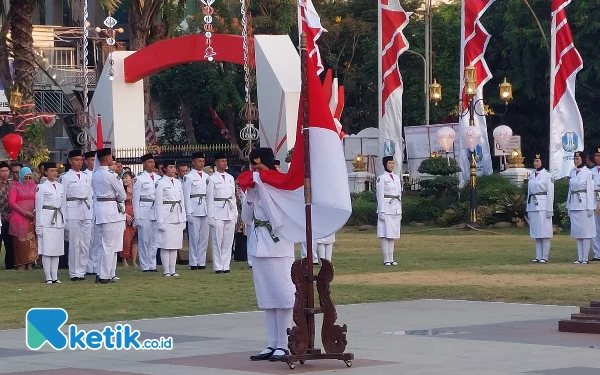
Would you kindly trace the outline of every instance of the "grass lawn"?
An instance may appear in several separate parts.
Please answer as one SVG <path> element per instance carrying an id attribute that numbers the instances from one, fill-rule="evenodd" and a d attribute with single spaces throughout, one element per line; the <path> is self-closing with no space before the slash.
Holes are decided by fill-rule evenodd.
<path id="1" fill-rule="evenodd" d="M 577 253 L 574 240 L 567 235 L 556 235 L 553 241 L 549 264 L 532 264 L 535 243 L 529 238 L 527 229 L 514 229 L 477 232 L 451 229 L 404 227 L 402 239 L 396 243 L 395 259 L 400 265 L 396 267 L 384 267 L 374 231 L 360 232 L 352 228 L 346 228 L 337 234 L 333 255 L 336 274 L 332 287 L 334 302 L 342 304 L 427 298 L 461 299 L 568 305 L 581 305 L 600 298 L 600 262 L 587 265 L 573 265 Z M 232 274 L 216 274 L 210 270 L 191 271 L 185 266 L 178 266 L 179 278 L 164 279 L 159 273 L 142 273 L 137 269 L 117 269 L 121 280 L 114 284 L 104 285 L 94 284 L 91 279 L 84 282 L 70 282 L 67 270 L 60 270 L 61 285 L 45 285 L 42 269 L 36 269 L 32 272 L 0 271 L 0 329 L 23 328 L 26 310 L 33 307 L 63 307 L 69 312 L 69 323 L 99 322 L 255 310 L 256 304 L 251 272 L 246 263 L 232 263 Z"/>

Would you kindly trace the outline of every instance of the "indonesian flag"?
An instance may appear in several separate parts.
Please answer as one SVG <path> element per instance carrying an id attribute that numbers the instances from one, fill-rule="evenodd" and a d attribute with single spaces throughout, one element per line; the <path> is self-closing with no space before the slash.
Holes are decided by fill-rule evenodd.
<path id="1" fill-rule="evenodd" d="M 322 62 L 319 49 L 316 43 L 322 33 L 328 31 L 322 27 L 320 18 L 311 0 L 298 0 L 298 14 L 299 36 L 304 32 L 307 38 L 307 48 L 309 59 L 317 68 L 316 73 L 318 75 L 323 72 L 324 68 Z"/>
<path id="2" fill-rule="evenodd" d="M 346 223 L 352 211 L 347 176 L 347 172 L 342 145 L 328 105 L 323 95 L 323 90 L 314 65 L 309 63 L 307 67 L 307 81 L 308 119 L 310 142 L 312 205 L 312 231 L 314 239 L 322 238 L 335 233 Z M 240 175 L 238 180 L 242 190 L 259 185 L 262 191 L 261 198 L 269 214 L 269 218 L 275 234 L 292 242 L 302 242 L 306 240 L 304 189 L 304 147 L 302 131 L 302 103 L 299 110 L 296 141 L 289 171 L 285 174 L 272 170 L 256 172 L 245 172 Z"/>
<path id="3" fill-rule="evenodd" d="M 552 0 L 551 60 L 550 107 L 550 171 L 553 178 L 558 179 L 568 176 L 574 167 L 573 160 L 575 151 L 583 151 L 584 145 L 583 122 L 575 98 L 575 85 L 576 75 L 583 67 L 583 60 L 575 47 L 565 11 L 566 6 L 572 1 L 569 0 Z"/>
<path id="4" fill-rule="evenodd" d="M 409 48 L 409 44 L 404 35 L 403 31 L 409 21 L 410 13 L 404 11 L 400 4 L 399 0 L 379 0 L 379 31 L 378 35 L 379 55 L 379 76 L 379 133 L 380 157 L 394 156 L 395 164 L 394 173 L 402 174 L 403 151 L 402 144 L 402 106 L 403 84 L 398 65 L 398 57 Z"/>
<path id="5" fill-rule="evenodd" d="M 220 133 L 225 139 L 229 140 L 230 138 L 229 131 L 226 126 L 225 124 L 218 115 L 214 109 L 214 108 L 210 107 L 210 114 L 213 124 L 219 129 Z"/>
<path id="6" fill-rule="evenodd" d="M 461 48 L 460 91 L 459 97 L 462 102 L 461 112 L 465 113 L 469 105 L 469 99 L 464 90 L 464 78 L 465 68 L 471 65 L 475 67 L 477 78 L 477 92 L 473 99 L 477 103 L 476 108 L 477 113 L 484 114 L 484 102 L 478 100 L 483 98 L 483 86 L 493 77 L 484 58 L 484 54 L 491 36 L 480 22 L 480 18 L 495 0 L 462 0 Z M 475 151 L 478 175 L 493 173 L 486 121 L 484 116 L 474 114 L 474 124 L 480 128 L 482 135 Z M 466 146 L 461 135 L 458 161 L 461 168 L 460 178 L 461 184 L 469 180 L 470 150 Z M 469 123 L 469 117 L 468 113 L 460 118 L 460 125 L 461 133 L 467 130 Z"/>

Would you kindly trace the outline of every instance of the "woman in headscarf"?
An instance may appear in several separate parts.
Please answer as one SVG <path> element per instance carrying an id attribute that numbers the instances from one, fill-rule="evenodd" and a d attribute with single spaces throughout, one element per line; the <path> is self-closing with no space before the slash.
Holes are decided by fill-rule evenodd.
<path id="1" fill-rule="evenodd" d="M 38 259 L 37 244 L 34 221 L 35 216 L 34 211 L 35 203 L 36 185 L 33 180 L 33 175 L 30 167 L 24 167 L 19 172 L 19 181 L 14 181 L 9 189 L 9 205 L 12 211 L 9 221 L 9 234 L 14 237 L 13 243 L 15 258 L 15 264 L 18 270 L 23 269 L 31 270 L 33 263 Z"/>
<path id="2" fill-rule="evenodd" d="M 533 262 L 538 263 L 546 263 L 548 259 L 553 231 L 552 218 L 553 214 L 554 188 L 550 173 L 544 168 L 539 154 L 536 154 L 533 164 L 535 171 L 530 173 L 528 181 L 528 192 L 526 209 L 529 221 L 530 233 L 530 237 L 536 240 L 536 255 Z"/>
<path id="3" fill-rule="evenodd" d="M 588 258 L 592 240 L 596 235 L 595 219 L 593 217 L 596 206 L 594 191 L 593 174 L 585 165 L 585 158 L 582 152 L 575 152 L 574 158 L 574 162 L 576 169 L 571 172 L 569 179 L 569 190 L 567 200 L 567 208 L 571 224 L 571 237 L 575 238 L 577 242 L 578 260 L 573 263 L 577 264 L 588 264 Z"/>
<path id="4" fill-rule="evenodd" d="M 378 220 L 377 229 L 377 236 L 380 240 L 383 257 L 384 266 L 397 266 L 397 262 L 394 261 L 394 252 L 395 240 L 400 238 L 400 233 L 402 213 L 401 194 L 402 196 L 402 181 L 399 175 L 393 173 L 395 165 L 393 156 L 387 156 L 382 158 L 382 163 L 385 171 L 377 179 L 376 187 Z"/>

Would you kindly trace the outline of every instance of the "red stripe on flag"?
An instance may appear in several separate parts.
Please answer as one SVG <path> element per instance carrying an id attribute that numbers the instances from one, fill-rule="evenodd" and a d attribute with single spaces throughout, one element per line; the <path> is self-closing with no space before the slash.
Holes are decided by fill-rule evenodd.
<path id="1" fill-rule="evenodd" d="M 97 127 L 96 142 L 96 150 L 100 150 L 100 149 L 104 148 L 103 133 L 102 123 L 101 116 L 99 113 L 97 116 L 97 122 L 96 129 Z"/>
<path id="2" fill-rule="evenodd" d="M 399 10 L 381 7 L 381 41 L 382 41 L 380 54 L 382 77 L 380 77 L 382 84 L 382 99 L 381 103 L 382 109 L 382 117 L 385 113 L 385 104 L 387 100 L 392 93 L 403 85 L 401 76 L 397 63 L 400 54 L 408 48 L 408 43 L 403 34 L 403 30 L 406 26 L 408 22 L 408 15 L 398 3 Z M 388 2 L 384 6 L 388 7 Z"/>

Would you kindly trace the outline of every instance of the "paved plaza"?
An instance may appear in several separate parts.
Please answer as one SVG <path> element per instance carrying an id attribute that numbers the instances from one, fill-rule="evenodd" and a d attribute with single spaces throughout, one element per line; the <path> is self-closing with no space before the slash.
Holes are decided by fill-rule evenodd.
<path id="1" fill-rule="evenodd" d="M 434 374 L 489 375 L 523 374 L 544 375 L 600 375 L 600 335 L 560 333 L 557 328 L 558 320 L 567 318 L 579 309 L 574 307 L 439 300 L 417 300 L 398 302 L 338 306 L 338 324 L 348 324 L 348 351 L 355 354 L 352 368 L 347 368 L 343 362 L 330 360 L 312 361 L 290 370 L 285 363 L 252 362 L 247 358 L 265 347 L 263 313 L 255 312 L 130 321 L 133 328 L 142 332 L 142 339 L 173 336 L 174 348 L 170 351 L 145 351 L 73 350 L 53 351 L 46 345 L 39 351 L 30 351 L 25 347 L 25 329 L 0 331 L 0 373 L 12 373 L 22 375 L 122 375 L 152 374 L 185 375 L 219 374 L 228 375 L 315 373 L 320 374 L 385 374 L 430 375 Z M 106 324 L 79 325 L 79 329 L 102 329 Z M 320 319 L 317 326 L 317 343 L 320 336 Z"/>

